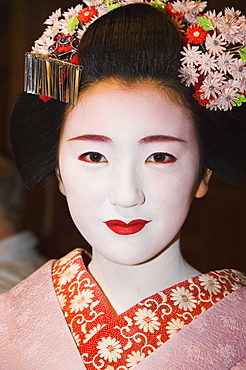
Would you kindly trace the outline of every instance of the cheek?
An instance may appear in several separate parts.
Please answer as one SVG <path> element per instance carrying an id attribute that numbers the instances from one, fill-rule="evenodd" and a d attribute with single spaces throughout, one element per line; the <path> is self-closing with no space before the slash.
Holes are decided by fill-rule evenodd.
<path id="1" fill-rule="evenodd" d="M 95 222 L 97 214 L 97 209 L 99 208 L 101 199 L 100 195 L 92 186 L 88 186 L 87 182 L 79 181 L 80 182 L 68 183 L 65 184 L 66 194 L 66 198 L 70 214 L 73 221 L 76 226 L 80 232 L 84 235 L 85 231 L 89 232 L 90 226 L 94 231 L 94 226 L 93 222 Z"/>
<path id="2" fill-rule="evenodd" d="M 146 192 L 148 196 L 149 203 L 152 210 L 161 216 L 167 217 L 175 214 L 176 216 L 180 215 L 181 218 L 186 217 L 189 211 L 190 206 L 194 196 L 197 180 L 199 162 L 197 160 L 192 167 L 191 165 L 192 171 L 185 170 L 174 171 L 174 173 L 167 175 L 159 176 L 155 178 L 152 175 L 152 181 L 146 184 Z"/>
<path id="3" fill-rule="evenodd" d="M 159 193 L 163 194 L 164 193 L 176 194 L 178 196 L 186 198 L 194 190 L 198 180 L 199 168 L 199 162 L 197 158 L 193 159 L 190 155 L 186 159 L 181 161 L 177 163 L 171 164 L 169 168 L 165 168 L 163 164 L 163 171 L 159 171 L 148 173 L 149 177 L 146 182 L 146 186 L 151 190 L 152 188 L 152 194 L 158 196 Z"/>
<path id="4" fill-rule="evenodd" d="M 61 175 L 65 192 L 68 205 L 71 216 L 77 226 L 84 224 L 93 217 L 97 218 L 96 217 L 96 211 L 101 209 L 101 207 L 105 202 L 107 194 L 105 179 L 103 179 L 99 176 L 92 175 L 87 173 L 81 169 L 79 161 L 76 165 L 61 163 Z"/>
<path id="5" fill-rule="evenodd" d="M 169 186 L 163 186 L 162 192 L 158 191 L 158 196 L 149 194 L 149 198 L 151 201 L 149 205 L 153 213 L 158 214 L 162 217 L 168 218 L 174 215 L 177 217 L 179 214 L 182 219 L 183 215 L 188 213 L 191 203 L 193 198 L 192 191 L 185 190 L 179 186 L 175 186 L 175 183 Z"/>
<path id="6" fill-rule="evenodd" d="M 104 197 L 104 193 L 103 188 L 99 186 L 99 185 L 96 181 L 92 182 L 86 177 L 80 176 L 75 177 L 71 176 L 69 180 L 65 180 L 64 185 L 68 202 L 77 205 L 78 208 L 84 207 L 89 205 L 92 207 L 97 205 L 101 203 L 101 202 Z"/>

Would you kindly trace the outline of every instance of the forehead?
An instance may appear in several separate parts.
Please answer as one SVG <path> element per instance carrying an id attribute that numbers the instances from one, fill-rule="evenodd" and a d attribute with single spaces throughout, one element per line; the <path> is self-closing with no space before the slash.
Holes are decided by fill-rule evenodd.
<path id="1" fill-rule="evenodd" d="M 79 135 L 82 133 L 93 133 L 109 135 L 111 131 L 120 130 L 122 134 L 128 134 L 148 136 L 161 133 L 176 136 L 182 136 L 185 140 L 196 137 L 194 124 L 189 110 L 178 103 L 175 99 L 175 95 L 151 82 L 147 83 L 139 83 L 129 87 L 115 81 L 109 82 L 102 82 L 95 84 L 84 92 L 81 96 L 77 106 L 70 108 L 66 115 L 63 130 L 63 134 L 68 132 L 73 135 Z"/>

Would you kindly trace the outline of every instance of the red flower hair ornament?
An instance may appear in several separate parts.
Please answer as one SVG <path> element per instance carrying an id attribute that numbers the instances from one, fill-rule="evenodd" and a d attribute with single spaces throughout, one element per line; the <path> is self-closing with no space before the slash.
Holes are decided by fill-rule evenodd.
<path id="1" fill-rule="evenodd" d="M 183 36 L 184 40 L 184 46 L 181 52 L 181 67 L 179 71 L 180 81 L 187 86 L 193 86 L 194 90 L 193 96 L 199 104 L 211 110 L 229 110 L 246 102 L 246 23 L 245 16 L 237 9 L 225 7 L 224 12 L 204 11 L 208 2 L 204 1 L 176 0 L 178 1 L 167 0 L 141 1 L 165 12 L 173 19 Z M 35 42 L 31 52 L 26 54 L 25 79 L 25 92 L 39 95 L 43 100 L 48 101 L 51 97 L 70 104 L 77 104 L 78 99 L 79 85 L 83 68 L 80 64 L 77 48 L 84 33 L 88 26 L 98 18 L 115 8 L 140 1 L 86 0 L 82 3 L 70 8 L 62 14 L 60 9 L 56 10 L 44 23 L 47 27 L 41 37 Z"/>

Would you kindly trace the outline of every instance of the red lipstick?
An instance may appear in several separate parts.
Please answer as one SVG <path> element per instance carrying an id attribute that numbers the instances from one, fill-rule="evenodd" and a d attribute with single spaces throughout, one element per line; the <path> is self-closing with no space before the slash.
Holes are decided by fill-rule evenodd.
<path id="1" fill-rule="evenodd" d="M 143 220 L 141 219 L 136 219 L 138 220 L 134 220 L 129 223 L 128 224 L 122 221 L 118 220 L 110 220 L 105 222 L 105 223 L 108 227 L 111 230 L 115 233 L 121 235 L 129 235 L 134 234 L 139 232 L 144 228 L 146 224 L 150 222 L 150 221 Z"/>

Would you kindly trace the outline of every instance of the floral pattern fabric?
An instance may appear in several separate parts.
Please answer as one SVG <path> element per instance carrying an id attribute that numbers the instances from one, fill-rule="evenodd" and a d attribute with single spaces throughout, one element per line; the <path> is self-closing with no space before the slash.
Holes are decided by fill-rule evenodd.
<path id="1" fill-rule="evenodd" d="M 116 315 L 99 287 L 84 265 L 80 249 L 76 249 L 66 256 L 55 262 L 52 273 L 55 290 L 67 323 L 76 343 L 82 359 L 87 369 L 124 370 L 131 369 L 162 345 L 184 327 L 209 308 L 237 289 L 246 285 L 246 280 L 243 274 L 235 270 L 228 269 L 206 273 L 180 283 L 144 299 L 120 315 Z"/>

